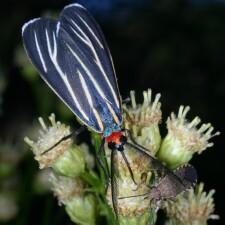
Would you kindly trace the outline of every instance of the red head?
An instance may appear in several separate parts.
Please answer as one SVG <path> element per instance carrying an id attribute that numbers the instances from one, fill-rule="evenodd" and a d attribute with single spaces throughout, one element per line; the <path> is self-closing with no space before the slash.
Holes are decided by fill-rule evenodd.
<path id="1" fill-rule="evenodd" d="M 118 149 L 116 150 L 122 151 L 123 149 L 123 147 L 127 140 L 126 136 L 125 136 L 123 131 L 117 131 L 119 132 L 114 132 L 109 136 L 105 138 L 106 143 L 108 143 L 108 147 L 112 150 Z"/>

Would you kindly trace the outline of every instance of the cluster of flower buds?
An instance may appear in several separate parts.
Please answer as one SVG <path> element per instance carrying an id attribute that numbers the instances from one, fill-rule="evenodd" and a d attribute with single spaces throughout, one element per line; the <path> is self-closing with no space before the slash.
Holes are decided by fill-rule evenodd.
<path id="1" fill-rule="evenodd" d="M 39 135 L 37 142 L 30 140 L 27 136 L 24 141 L 30 146 L 41 169 L 51 168 L 53 172 L 50 173 L 49 178 L 53 191 L 58 200 L 60 205 L 65 205 L 66 212 L 67 212 L 73 222 L 84 225 L 91 224 L 89 225 L 94 225 L 96 221 L 96 204 L 94 195 L 89 193 L 84 192 L 89 188 L 88 183 L 94 179 L 88 172 L 89 169 L 93 167 L 94 158 L 89 152 L 87 144 L 75 145 L 71 137 L 60 142 L 59 142 L 62 138 L 71 134 L 70 127 L 55 121 L 55 115 L 51 114 L 49 118 L 50 122 L 50 126 L 47 126 L 42 118 L 38 118 L 42 128 Z M 54 147 L 50 149 L 53 145 Z"/>
<path id="2" fill-rule="evenodd" d="M 157 207 L 163 207 L 171 218 L 168 224 L 173 220 L 180 220 L 185 217 L 185 224 L 190 224 L 191 217 L 186 218 L 182 206 L 189 205 L 188 210 L 197 215 L 203 207 L 207 208 L 207 213 L 200 215 L 206 222 L 208 218 L 214 218 L 212 215 L 214 208 L 211 191 L 207 197 L 202 191 L 202 184 L 195 193 L 193 188 L 186 197 L 179 197 L 177 203 L 172 202 L 165 200 L 166 204 L 157 205 L 159 201 L 154 201 L 148 196 L 153 196 L 153 186 L 155 187 L 165 175 L 165 171 L 160 171 L 159 165 L 165 164 L 172 170 L 187 164 L 191 159 L 195 153 L 200 153 L 214 144 L 208 141 L 214 136 L 220 134 L 217 132 L 212 134 L 213 128 L 210 124 L 203 124 L 197 128 L 201 120 L 197 117 L 190 122 L 186 119 L 186 115 L 190 108 L 188 107 L 180 106 L 178 115 L 172 114 L 167 120 L 167 125 L 168 133 L 163 139 L 160 133 L 159 123 L 162 119 L 161 103 L 159 102 L 160 93 L 154 98 L 150 89 L 143 92 L 144 99 L 143 104 L 137 104 L 134 91 L 130 93 L 131 105 L 125 104 L 123 106 L 124 113 L 123 117 L 124 127 L 127 135 L 128 141 L 144 147 L 147 152 L 153 159 L 138 151 L 131 146 L 125 144 L 123 153 L 125 154 L 133 174 L 132 178 L 128 167 L 122 155 L 119 151 L 115 160 L 115 171 L 117 187 L 116 193 L 117 199 L 116 198 L 119 223 L 123 225 L 136 225 L 155 224 L 157 213 Z M 94 161 L 93 157 L 89 152 L 87 145 L 74 145 L 72 138 L 62 139 L 72 133 L 69 127 L 55 121 L 55 116 L 52 114 L 49 118 L 51 123 L 48 127 L 44 122 L 42 118 L 38 119 L 43 129 L 40 132 L 40 136 L 36 142 L 32 141 L 28 138 L 24 140 L 29 144 L 35 155 L 35 159 L 39 162 L 40 168 L 52 168 L 53 172 L 50 180 L 53 186 L 53 190 L 55 194 L 59 199 L 59 203 L 65 205 L 66 210 L 72 220 L 79 224 L 95 224 L 99 208 L 99 200 L 95 195 L 101 195 L 105 186 L 107 186 L 106 199 L 113 210 L 112 195 L 112 186 L 102 182 L 102 176 L 97 176 L 93 167 Z M 92 140 L 95 144 L 95 148 L 99 150 L 101 137 L 96 134 L 92 134 Z M 112 150 L 105 146 L 106 158 L 110 168 L 110 154 Z M 204 206 L 200 203 L 207 202 Z M 204 198 L 209 199 L 204 202 Z M 162 182 L 166 182 L 165 178 Z"/>
<path id="3" fill-rule="evenodd" d="M 214 203 L 213 195 L 216 191 L 212 190 L 207 194 L 207 193 L 203 191 L 204 185 L 205 184 L 201 183 L 200 184 L 186 192 L 182 194 L 177 197 L 176 202 L 172 201 L 166 201 L 164 204 L 164 208 L 170 219 L 167 224 L 180 225 L 193 225 L 191 224 L 200 225 L 206 225 L 208 219 L 219 219 L 218 215 L 213 214 L 215 208 Z"/>
<path id="4" fill-rule="evenodd" d="M 181 105 L 177 117 L 173 112 L 167 121 L 167 125 L 168 133 L 164 139 L 161 135 L 159 125 L 162 119 L 161 104 L 159 101 L 161 94 L 157 94 L 155 98 L 152 97 L 152 92 L 150 89 L 143 92 L 144 99 L 142 104 L 136 104 L 135 92 L 131 91 L 130 97 L 131 101 L 131 105 L 127 104 L 123 105 L 124 113 L 124 128 L 129 131 L 128 136 L 129 141 L 133 141 L 149 150 L 149 154 L 154 157 L 162 163 L 167 165 L 171 169 L 175 169 L 184 165 L 188 164 L 195 153 L 200 153 L 207 148 L 214 144 L 208 141 L 214 136 L 219 134 L 219 132 L 212 134 L 213 128 L 210 124 L 202 124 L 198 130 L 196 127 L 200 122 L 198 116 L 190 122 L 186 119 L 186 115 L 190 108 Z M 160 171 L 155 167 L 155 163 L 143 154 L 139 153 L 129 146 L 125 146 L 125 152 L 131 168 L 134 174 L 136 185 L 132 180 L 127 167 L 121 155 L 118 155 L 117 163 L 118 171 L 118 177 L 117 181 L 118 185 L 118 211 L 120 224 L 154 224 L 158 206 L 153 204 L 155 196 L 151 187 L 156 186 L 161 182 L 161 178 Z M 107 197 L 111 206 L 111 186 L 108 187 Z M 165 178 L 164 187 L 168 185 Z M 172 193 L 176 193 L 176 191 L 171 190 Z M 108 150 L 108 158 L 110 150 Z"/>

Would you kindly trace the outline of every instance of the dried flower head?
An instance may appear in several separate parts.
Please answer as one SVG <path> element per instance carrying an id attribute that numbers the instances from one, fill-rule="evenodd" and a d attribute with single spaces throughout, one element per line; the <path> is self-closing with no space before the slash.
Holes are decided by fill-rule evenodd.
<path id="1" fill-rule="evenodd" d="M 51 125 L 47 126 L 44 121 L 40 116 L 39 121 L 40 125 L 41 123 L 42 130 L 40 130 L 40 136 L 39 136 L 37 141 L 35 142 L 31 140 L 27 137 L 26 136 L 24 140 L 30 146 L 32 150 L 35 155 L 35 158 L 39 163 L 41 169 L 47 167 L 51 166 L 52 162 L 65 152 L 69 147 L 72 143 L 72 139 L 67 139 L 63 141 L 56 146 L 51 151 L 44 153 L 47 150 L 53 146 L 60 140 L 71 133 L 70 128 L 70 127 L 63 124 L 58 121 L 56 122 L 54 113 L 53 115 L 52 113 L 49 118 Z"/>
<path id="2" fill-rule="evenodd" d="M 206 224 L 207 220 L 210 219 L 216 219 L 220 218 L 218 216 L 213 214 L 214 210 L 214 201 L 213 197 L 212 197 L 215 192 L 216 191 L 212 190 L 207 194 L 207 193 L 203 191 L 204 185 L 203 183 L 198 184 L 195 189 L 193 188 L 187 192 L 182 194 L 178 196 L 176 202 L 172 201 L 166 201 L 164 205 L 164 208 L 170 218 L 176 221 L 178 221 L 178 224 L 185 225 L 199 224 L 200 225 Z"/>

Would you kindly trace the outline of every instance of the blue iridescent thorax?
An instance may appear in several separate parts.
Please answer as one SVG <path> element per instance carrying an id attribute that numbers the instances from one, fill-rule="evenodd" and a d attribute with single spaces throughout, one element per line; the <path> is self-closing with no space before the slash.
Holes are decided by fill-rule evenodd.
<path id="1" fill-rule="evenodd" d="M 103 133 L 103 137 L 107 137 L 111 135 L 113 132 L 117 132 L 121 130 L 120 126 L 118 124 L 112 123 L 114 124 L 110 124 L 110 126 L 106 127 Z"/>
<path id="2" fill-rule="evenodd" d="M 103 134 L 103 137 L 107 137 L 111 135 L 114 131 L 115 132 L 121 131 L 120 125 L 122 122 L 121 113 L 116 110 L 115 111 L 115 115 L 119 117 L 119 124 L 117 123 L 113 117 L 112 113 L 110 112 L 109 108 L 104 106 L 105 107 L 98 108 L 98 111 L 100 115 L 104 128 Z M 102 106 L 101 104 L 98 105 Z"/>

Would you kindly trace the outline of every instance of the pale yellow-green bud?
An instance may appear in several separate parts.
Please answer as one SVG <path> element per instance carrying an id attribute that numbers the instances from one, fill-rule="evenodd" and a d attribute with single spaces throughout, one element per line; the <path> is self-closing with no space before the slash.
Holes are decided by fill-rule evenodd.
<path id="1" fill-rule="evenodd" d="M 74 198 L 67 202 L 66 205 L 66 210 L 72 221 L 79 224 L 84 225 L 93 225 L 95 224 L 96 210 L 96 204 L 95 199 L 93 195 L 90 194 L 85 196 L 79 198 L 79 197 Z"/>
<path id="2" fill-rule="evenodd" d="M 157 158 L 164 162 L 172 169 L 176 168 L 180 166 L 189 162 L 195 152 L 199 154 L 207 148 L 213 146 L 213 143 L 209 142 L 212 137 L 219 134 L 219 132 L 212 134 L 214 128 L 209 124 L 202 124 L 199 129 L 195 126 L 199 125 L 200 121 L 199 117 L 195 117 L 191 122 L 187 121 L 186 116 L 187 112 L 191 109 L 188 107 L 180 106 L 179 111 L 177 117 L 173 112 L 167 121 L 167 125 L 168 133 L 162 142 L 160 149 L 157 154 Z"/>
<path id="3" fill-rule="evenodd" d="M 148 198 L 138 197 L 130 197 L 140 195 L 144 193 L 149 193 L 149 188 L 148 183 L 151 176 L 151 165 L 148 159 L 145 155 L 139 154 L 134 149 L 130 147 L 125 145 L 124 153 L 129 163 L 129 165 L 133 173 L 136 184 L 134 182 L 131 177 L 131 175 L 121 153 L 117 151 L 117 156 L 114 160 L 116 177 L 117 191 L 117 205 L 118 217 L 120 224 L 145 225 L 149 224 L 149 221 L 152 221 L 154 217 L 150 216 L 149 212 L 150 210 L 150 202 Z M 112 194 L 111 185 L 109 185 L 107 192 L 107 198 L 108 202 L 113 210 L 112 198 Z M 111 151 L 106 148 L 107 158 L 109 158 Z M 153 214 L 156 216 L 156 213 Z"/>
<path id="4" fill-rule="evenodd" d="M 31 147 L 31 148 L 35 155 L 35 158 L 39 163 L 41 169 L 43 168 L 50 167 L 60 174 L 65 176 L 74 177 L 78 176 L 84 173 L 86 165 L 86 159 L 88 159 L 88 167 L 93 167 L 93 159 L 91 163 L 91 159 L 92 157 L 88 151 L 87 146 L 83 144 L 79 146 L 71 144 L 73 139 L 69 138 L 59 143 L 58 142 L 64 137 L 71 134 L 70 127 L 55 121 L 55 117 L 53 113 L 49 118 L 51 125 L 48 127 L 44 122 L 42 118 L 38 118 L 43 130 L 40 131 L 40 136 L 37 142 L 32 141 L 28 138 L 25 138 L 26 143 L 28 143 Z M 57 142 L 58 144 L 48 152 L 44 152 L 56 144 Z"/>
<path id="5" fill-rule="evenodd" d="M 124 113 L 124 127 L 130 131 L 132 136 L 138 144 L 142 145 L 148 149 L 150 149 L 153 155 L 157 152 L 160 146 L 161 138 L 159 128 L 158 126 L 161 121 L 162 114 L 161 109 L 161 103 L 159 102 L 160 94 L 156 95 L 155 99 L 152 98 L 152 93 L 151 89 L 147 89 L 149 90 L 143 92 L 144 100 L 142 104 L 136 104 L 135 94 L 134 90 L 130 92 L 131 102 L 131 107 L 125 104 L 123 105 Z"/>
<path id="6" fill-rule="evenodd" d="M 51 167 L 54 162 L 59 156 L 63 155 L 64 152 L 67 151 L 72 143 L 72 139 L 70 138 L 63 141 L 57 145 L 52 149 L 47 152 L 45 151 L 49 149 L 53 146 L 64 137 L 70 134 L 71 133 L 70 128 L 70 127 L 60 123 L 61 122 L 56 122 L 54 113 L 49 118 L 50 122 L 50 126 L 47 126 L 44 121 L 40 116 L 39 121 L 41 125 L 42 129 L 42 130 L 39 131 L 40 135 L 37 141 L 35 142 L 31 140 L 27 137 L 25 137 L 25 141 L 31 148 L 31 149 L 35 155 L 35 159 L 39 162 L 40 169 L 46 168 L 47 167 Z"/>
<path id="7" fill-rule="evenodd" d="M 164 208 L 170 218 L 170 219 L 167 224 L 180 225 L 207 225 L 207 220 L 210 219 L 219 219 L 218 215 L 213 215 L 214 209 L 214 201 L 213 197 L 212 197 L 215 192 L 216 191 L 212 190 L 207 194 L 207 193 L 203 191 L 204 186 L 202 182 L 200 184 L 186 192 L 182 194 L 177 197 L 176 201 L 171 201 L 169 200 L 164 203 Z"/>
<path id="8" fill-rule="evenodd" d="M 149 211 L 141 215 L 131 216 L 133 217 L 128 216 L 124 216 L 120 218 L 120 225 L 154 225 L 156 222 L 157 216 L 155 210 L 156 209 L 149 209 Z"/>
<path id="9" fill-rule="evenodd" d="M 66 204 L 66 202 L 75 197 L 82 197 L 84 193 L 86 185 L 81 179 L 77 178 L 72 178 L 64 176 L 57 175 L 56 173 L 52 172 L 50 175 L 50 182 L 52 185 L 52 189 L 59 202 L 60 206 L 62 204 Z"/>
<path id="10" fill-rule="evenodd" d="M 53 173 L 50 180 L 53 185 L 53 191 L 56 196 L 57 196 L 59 203 L 65 205 L 65 208 L 72 221 L 79 224 L 84 225 L 93 225 L 95 224 L 96 216 L 96 204 L 95 197 L 91 194 L 89 194 L 85 193 L 86 187 L 86 185 L 81 179 L 77 178 L 72 178 L 61 176 L 59 176 Z"/>
<path id="11" fill-rule="evenodd" d="M 57 172 L 62 175 L 70 177 L 76 177 L 84 173 L 85 169 L 85 159 L 84 152 L 76 145 L 71 145 L 67 151 L 66 151 L 55 160 L 53 164 L 52 162 L 52 168 Z"/>

